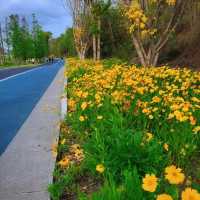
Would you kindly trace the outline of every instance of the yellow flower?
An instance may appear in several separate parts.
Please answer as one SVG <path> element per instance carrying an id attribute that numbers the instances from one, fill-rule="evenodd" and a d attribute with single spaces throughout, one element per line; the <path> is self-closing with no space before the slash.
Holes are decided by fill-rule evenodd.
<path id="1" fill-rule="evenodd" d="M 77 149 L 81 149 L 81 146 L 78 144 L 73 144 L 73 146 L 72 144 L 70 148 L 71 150 L 72 151 L 76 151 Z"/>
<path id="2" fill-rule="evenodd" d="M 195 134 L 199 132 L 200 132 L 200 126 L 196 126 L 193 130 L 193 131 Z"/>
<path id="3" fill-rule="evenodd" d="M 100 103 L 101 99 L 101 96 L 99 94 L 95 94 L 95 99 L 97 103 Z"/>
<path id="4" fill-rule="evenodd" d="M 69 159 L 66 155 L 63 159 L 58 162 L 59 165 L 64 168 L 69 166 L 70 162 L 70 160 Z"/>
<path id="5" fill-rule="evenodd" d="M 83 102 L 81 105 L 81 109 L 84 110 L 86 109 L 88 105 L 87 102 Z"/>
<path id="6" fill-rule="evenodd" d="M 145 28 L 145 24 L 144 23 L 140 23 L 140 28 L 143 29 Z"/>
<path id="7" fill-rule="evenodd" d="M 180 168 L 176 168 L 176 166 L 175 165 L 171 165 L 171 166 L 166 167 L 165 172 L 165 177 L 169 182 L 171 184 L 179 184 L 183 183 L 184 179 L 185 179 L 185 175 L 181 172 L 183 170 Z"/>
<path id="8" fill-rule="evenodd" d="M 197 190 L 190 188 L 186 188 L 182 193 L 181 195 L 182 199 L 183 200 L 200 200 L 200 195 Z"/>
<path id="9" fill-rule="evenodd" d="M 82 94 L 82 98 L 87 98 L 88 94 L 88 92 L 83 92 Z"/>
<path id="10" fill-rule="evenodd" d="M 153 138 L 153 134 L 151 133 L 146 133 L 146 141 L 148 142 Z"/>
<path id="11" fill-rule="evenodd" d="M 60 144 L 61 142 L 61 145 L 64 145 L 66 141 L 66 139 L 62 139 L 64 140 L 61 140 Z"/>
<path id="12" fill-rule="evenodd" d="M 80 116 L 79 119 L 81 122 L 85 121 L 85 117 L 84 116 Z"/>
<path id="13" fill-rule="evenodd" d="M 169 145 L 166 143 L 164 143 L 163 147 L 167 152 L 169 149 Z"/>
<path id="14" fill-rule="evenodd" d="M 200 100 L 196 97 L 192 97 L 191 99 L 193 102 L 200 103 Z"/>
<path id="15" fill-rule="evenodd" d="M 174 6 L 176 2 L 176 0 L 166 0 L 166 3 L 170 6 Z"/>
<path id="16" fill-rule="evenodd" d="M 146 174 L 144 178 L 143 177 L 143 182 L 142 186 L 143 190 L 150 192 L 155 192 L 157 187 L 158 183 L 157 184 L 158 179 L 154 174 L 150 175 L 151 174 Z"/>
<path id="17" fill-rule="evenodd" d="M 166 194 L 161 194 L 157 196 L 156 200 L 173 200 L 173 199 L 170 195 Z"/>
<path id="18" fill-rule="evenodd" d="M 154 118 L 153 115 L 149 115 L 149 119 L 153 119 Z"/>
<path id="19" fill-rule="evenodd" d="M 68 106 L 70 110 L 74 110 L 76 103 L 74 100 L 70 99 L 68 101 Z"/>
<path id="20" fill-rule="evenodd" d="M 146 23 L 148 19 L 146 18 L 148 17 L 144 16 L 141 18 L 144 23 Z"/>
<path id="21" fill-rule="evenodd" d="M 142 38 L 146 38 L 147 37 L 149 32 L 146 30 L 142 30 L 141 32 L 141 36 Z"/>
<path id="22" fill-rule="evenodd" d="M 83 149 L 77 149 L 74 151 L 74 155 L 75 157 L 78 161 L 82 161 L 84 158 L 84 154 Z"/>
<path id="23" fill-rule="evenodd" d="M 152 98 L 152 102 L 155 103 L 159 103 L 161 100 L 159 97 L 155 96 Z"/>
<path id="24" fill-rule="evenodd" d="M 99 115 L 101 116 L 97 116 L 98 121 L 99 120 L 103 119 L 103 116 Z"/>
<path id="25" fill-rule="evenodd" d="M 103 173 L 105 170 L 105 168 L 103 164 L 98 164 L 96 167 L 96 171 L 100 173 Z"/>

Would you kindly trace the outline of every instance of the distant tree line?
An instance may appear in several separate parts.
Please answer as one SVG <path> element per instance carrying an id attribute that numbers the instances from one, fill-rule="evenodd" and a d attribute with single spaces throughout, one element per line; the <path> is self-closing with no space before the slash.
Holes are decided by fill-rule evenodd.
<path id="1" fill-rule="evenodd" d="M 52 55 L 58 57 L 72 56 L 76 56 L 76 53 L 74 41 L 73 30 L 72 28 L 68 28 L 68 29 L 58 37 L 56 38 L 52 38 L 49 42 L 49 51 L 50 55 Z"/>
<path id="2" fill-rule="evenodd" d="M 52 35 L 50 32 L 44 32 L 39 24 L 34 13 L 32 16 L 32 23 L 28 23 L 27 17 L 21 17 L 18 15 L 11 15 L 5 19 L 4 23 L 0 23 L 0 64 L 5 64 L 10 62 L 15 63 L 23 63 L 29 60 L 29 61 L 33 59 L 39 61 L 43 58 L 48 56 L 49 52 L 49 41 Z"/>

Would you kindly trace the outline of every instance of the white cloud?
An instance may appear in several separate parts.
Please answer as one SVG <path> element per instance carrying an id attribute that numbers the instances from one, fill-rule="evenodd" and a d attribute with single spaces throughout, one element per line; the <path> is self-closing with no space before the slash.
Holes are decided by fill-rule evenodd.
<path id="1" fill-rule="evenodd" d="M 12 14 L 17 14 L 25 16 L 30 18 L 32 13 L 35 13 L 39 21 L 46 31 L 50 31 L 54 33 L 54 35 L 59 36 L 57 35 L 63 32 L 64 32 L 65 28 L 71 26 L 72 22 L 71 17 L 64 6 L 63 5 L 62 0 L 0 0 L 0 21 L 3 21 L 5 17 L 7 17 Z"/>

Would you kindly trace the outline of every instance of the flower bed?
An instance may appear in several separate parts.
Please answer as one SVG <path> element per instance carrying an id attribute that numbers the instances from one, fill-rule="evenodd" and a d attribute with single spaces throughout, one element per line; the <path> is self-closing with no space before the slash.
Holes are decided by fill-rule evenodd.
<path id="1" fill-rule="evenodd" d="M 187 69 L 171 69 L 167 67 L 158 67 L 146 68 L 127 65 L 116 60 L 107 60 L 96 63 L 90 60 L 81 61 L 72 58 L 68 60 L 67 72 L 68 82 L 66 90 L 68 98 L 68 114 L 61 127 L 61 133 L 58 148 L 58 160 L 54 175 L 55 182 L 48 188 L 53 199 L 64 199 L 125 200 L 129 199 L 142 200 L 179 200 L 200 200 L 200 162 L 199 158 L 200 152 L 200 73 L 191 71 Z"/>

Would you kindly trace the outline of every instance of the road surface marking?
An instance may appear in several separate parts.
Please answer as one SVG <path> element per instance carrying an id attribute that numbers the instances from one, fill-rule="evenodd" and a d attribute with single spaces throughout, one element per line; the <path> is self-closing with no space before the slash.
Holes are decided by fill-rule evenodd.
<path id="1" fill-rule="evenodd" d="M 19 73 L 16 74 L 8 77 L 0 80 L 0 82 L 2 82 L 15 77 L 28 73 L 32 71 L 34 71 L 42 68 L 43 67 L 45 66 L 39 66 L 41 67 L 37 67 L 33 69 L 32 69 Z"/>

